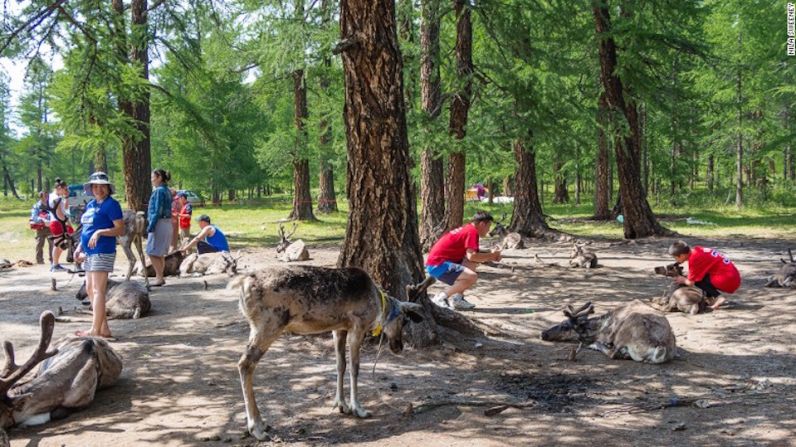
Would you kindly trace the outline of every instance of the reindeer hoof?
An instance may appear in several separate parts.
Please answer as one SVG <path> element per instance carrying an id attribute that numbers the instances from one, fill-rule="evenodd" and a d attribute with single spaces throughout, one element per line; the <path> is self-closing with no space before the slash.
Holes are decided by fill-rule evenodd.
<path id="1" fill-rule="evenodd" d="M 258 420 L 253 423 L 250 422 L 248 428 L 250 434 L 258 440 L 261 441 L 270 440 L 270 436 L 267 434 L 268 428 L 261 420 Z"/>
<path id="2" fill-rule="evenodd" d="M 338 409 L 340 413 L 345 414 L 351 414 L 351 410 L 345 402 L 337 398 L 333 404 L 332 410 Z"/>
<path id="3" fill-rule="evenodd" d="M 359 406 L 357 406 L 353 408 L 353 415 L 359 418 L 368 418 L 372 416 L 371 412 L 366 410 Z"/>

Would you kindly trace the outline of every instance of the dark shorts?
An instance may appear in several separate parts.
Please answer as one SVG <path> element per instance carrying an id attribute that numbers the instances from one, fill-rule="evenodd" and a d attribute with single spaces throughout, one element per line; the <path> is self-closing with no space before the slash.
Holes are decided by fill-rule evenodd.
<path id="1" fill-rule="evenodd" d="M 435 266 L 426 266 L 426 270 L 429 275 L 449 285 L 453 285 L 456 280 L 464 270 L 464 267 L 460 264 L 447 261 L 439 265 Z"/>
<path id="2" fill-rule="evenodd" d="M 706 274 L 703 279 L 693 284 L 704 292 L 706 297 L 710 298 L 714 298 L 720 296 L 720 290 L 718 290 L 710 280 L 710 275 Z"/>
<path id="3" fill-rule="evenodd" d="M 212 253 L 219 252 L 219 250 L 218 249 L 203 241 L 199 241 L 197 244 L 197 250 L 198 254 Z"/>

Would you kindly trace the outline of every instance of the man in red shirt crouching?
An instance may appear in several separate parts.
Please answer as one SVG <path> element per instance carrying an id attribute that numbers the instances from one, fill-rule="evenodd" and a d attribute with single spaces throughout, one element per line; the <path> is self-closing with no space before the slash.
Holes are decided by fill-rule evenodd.
<path id="1" fill-rule="evenodd" d="M 716 311 L 727 300 L 719 295 L 721 291 L 732 295 L 741 285 L 741 279 L 738 270 L 727 256 L 716 250 L 699 246 L 689 247 L 685 241 L 676 241 L 669 247 L 669 254 L 679 263 L 688 262 L 688 277 L 679 276 L 675 277 L 675 282 L 689 286 L 695 286 L 704 291 L 706 297 L 710 299 L 717 298 L 711 308 Z"/>
<path id="2" fill-rule="evenodd" d="M 438 306 L 450 308 L 449 297 L 454 309 L 461 310 L 471 309 L 476 306 L 464 299 L 463 292 L 476 283 L 478 277 L 476 270 L 478 264 L 491 261 L 499 261 L 501 257 L 501 251 L 496 249 L 485 253 L 479 253 L 479 238 L 487 235 L 494 219 L 490 214 L 484 211 L 478 211 L 470 222 L 443 235 L 434 245 L 429 252 L 425 265 L 427 273 L 437 279 L 449 285 L 446 290 L 435 295 L 431 300 Z"/>

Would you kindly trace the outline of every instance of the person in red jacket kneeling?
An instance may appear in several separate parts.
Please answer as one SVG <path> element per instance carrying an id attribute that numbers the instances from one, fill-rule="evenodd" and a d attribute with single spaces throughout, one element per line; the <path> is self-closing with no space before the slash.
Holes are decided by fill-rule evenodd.
<path id="1" fill-rule="evenodd" d="M 736 267 L 726 255 L 714 249 L 698 246 L 690 247 L 685 241 L 676 241 L 669 248 L 669 254 L 679 263 L 688 262 L 688 277 L 679 276 L 675 277 L 675 282 L 689 286 L 695 286 L 703 290 L 707 298 L 716 301 L 710 306 L 714 311 L 726 302 L 726 298 L 720 296 L 722 292 L 729 294 L 733 293 L 741 286 L 741 277 Z"/>

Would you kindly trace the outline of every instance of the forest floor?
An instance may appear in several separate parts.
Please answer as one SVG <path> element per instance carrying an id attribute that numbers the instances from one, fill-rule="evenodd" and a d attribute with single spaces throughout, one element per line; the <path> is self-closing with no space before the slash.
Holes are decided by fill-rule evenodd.
<path id="1" fill-rule="evenodd" d="M 529 249 L 505 251 L 504 267 L 483 267 L 478 284 L 466 297 L 479 307 L 467 315 L 504 332 L 502 337 L 462 338 L 424 349 L 407 348 L 400 357 L 384 351 L 372 375 L 377 346 L 370 343 L 364 348 L 359 399 L 374 417 L 360 420 L 331 411 L 336 373 L 331 335 L 308 337 L 285 335 L 272 346 L 255 371 L 255 391 L 266 422 L 271 426 L 272 441 L 258 444 L 247 433 L 236 363 L 246 343 L 248 328 L 237 308 L 237 292 L 224 290 L 228 277 L 170 278 L 166 286 L 152 291 L 153 313 L 140 320 L 112 320 L 113 348 L 124 357 L 124 371 L 115 386 L 99 392 L 89 408 L 41 426 L 11 429 L 12 446 L 92 446 L 355 445 L 376 446 L 632 445 L 795 445 L 796 425 L 796 293 L 790 290 L 762 288 L 766 277 L 776 269 L 786 247 L 796 247 L 796 238 L 764 239 L 729 237 L 688 240 L 721 249 L 737 263 L 745 281 L 728 308 L 697 316 L 669 313 L 681 357 L 661 366 L 615 360 L 586 349 L 570 362 L 571 344 L 541 342 L 539 332 L 563 319 L 562 306 L 592 300 L 598 313 L 627 302 L 660 295 L 669 280 L 652 274 L 652 267 L 671 262 L 664 254 L 671 239 L 653 239 L 631 243 L 596 239 L 592 244 L 602 266 L 592 270 L 565 269 L 570 243 L 536 242 Z M 37 320 L 42 311 L 82 307 L 73 297 L 81 279 L 58 273 L 58 292 L 50 291 L 50 278 L 43 265 L 0 272 L 0 338 L 13 340 L 22 360 L 31 352 L 38 337 Z M 246 249 L 239 265 L 249 270 L 277 264 L 274 249 Z M 310 265 L 334 266 L 340 246 L 336 243 L 312 243 Z M 54 339 L 88 327 L 88 323 L 56 323 Z M 519 404 L 496 414 L 485 411 L 502 403 Z M 115 273 L 119 276 L 126 266 L 122 259 Z M 533 258 L 537 253 L 547 265 L 539 265 Z"/>

